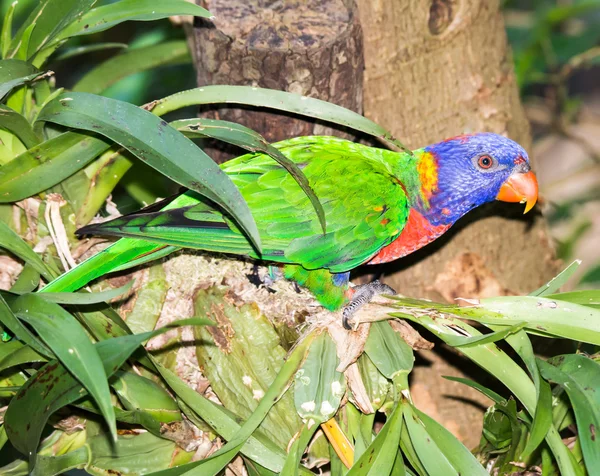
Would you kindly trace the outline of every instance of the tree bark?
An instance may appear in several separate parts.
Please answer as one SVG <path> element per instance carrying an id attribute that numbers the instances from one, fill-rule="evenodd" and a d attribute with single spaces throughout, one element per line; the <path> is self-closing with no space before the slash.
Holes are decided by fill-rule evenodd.
<path id="1" fill-rule="evenodd" d="M 362 112 L 362 77 L 364 65 L 361 33 L 356 6 L 352 0 L 324 0 L 308 2 L 293 1 L 237 0 L 206 0 L 201 3 L 216 16 L 212 21 L 199 20 L 193 34 L 192 48 L 197 69 L 197 82 L 199 86 L 215 84 L 246 85 L 282 90 L 330 101 L 358 112 Z M 262 133 L 270 143 L 296 136 L 339 134 L 339 129 L 292 116 L 234 107 L 221 107 L 217 110 L 203 111 L 202 116 L 227 120 L 243 124 Z M 216 150 L 210 154 L 219 162 L 228 156 Z"/>
<path id="2" fill-rule="evenodd" d="M 358 0 L 361 24 L 364 34 L 365 63 L 364 114 L 389 129 L 410 148 L 420 147 L 462 133 L 488 131 L 504 134 L 531 150 L 529 125 L 521 107 L 503 20 L 497 0 Z M 537 288 L 554 275 L 556 268 L 554 253 L 543 218 L 539 212 L 533 212 L 523 217 L 520 206 L 497 203 L 472 212 L 435 243 L 408 257 L 379 269 L 387 276 L 383 280 L 403 295 L 453 301 L 458 297 L 473 298 L 515 293 L 526 293 Z M 438 346 L 437 351 L 419 353 L 428 363 L 416 367 L 412 374 L 411 391 L 418 406 L 446 426 L 470 446 L 478 444 L 482 412 L 491 402 L 465 386 L 442 379 L 442 375 L 472 376 L 478 369 L 450 349 Z M 464 404 L 471 399 L 476 407 Z M 364 266 L 364 272 L 373 272 Z"/>
<path id="3" fill-rule="evenodd" d="M 485 130 L 505 134 L 530 148 L 529 128 L 520 104 L 498 1 L 476 0 L 359 0 L 360 25 L 353 1 L 278 2 L 210 0 L 204 3 L 216 16 L 213 26 L 204 22 L 193 32 L 193 49 L 198 71 L 198 84 L 243 84 L 287 90 L 324 99 L 361 112 L 363 56 L 365 63 L 364 114 L 390 130 L 412 149 L 458 134 Z M 554 256 L 541 215 L 532 213 L 523 218 L 519 205 L 499 204 L 470 214 L 436 243 L 396 263 L 379 268 L 387 275 L 385 280 L 402 294 L 439 300 L 527 292 L 551 277 L 555 270 Z M 489 402 L 467 387 L 444 380 L 441 375 L 473 376 L 474 368 L 448 348 L 440 347 L 440 352 L 419 354 L 430 364 L 417 366 L 411 375 L 412 394 L 418 405 L 461 438 L 470 447 L 478 443 L 482 412 Z M 242 123 L 262 133 L 270 142 L 298 135 L 330 133 L 323 126 L 287 116 L 227 107 L 218 110 L 217 117 Z M 190 313 L 191 291 L 182 292 L 172 283 L 158 324 Z M 179 256 L 177 268 L 165 266 L 168 281 L 175 268 L 178 273 L 191 273 L 182 283 L 198 282 L 198 267 L 193 256 Z M 267 315 L 279 306 L 285 306 L 282 316 L 304 315 L 292 292 L 279 297 Z M 185 361 L 194 363 L 195 355 L 188 347 Z M 362 272 L 371 273 L 378 269 L 365 266 Z M 364 34 L 364 57 L 362 51 L 361 27 Z M 480 410 L 463 402 L 471 400 Z"/>
<path id="4" fill-rule="evenodd" d="M 359 0 L 358 4 L 364 36 L 366 69 L 365 73 L 364 112 L 366 116 L 388 128 L 411 148 L 420 147 L 458 134 L 480 131 L 490 131 L 507 135 L 530 150 L 531 144 L 529 126 L 520 103 L 509 49 L 498 1 L 478 0 L 407 0 L 400 2 L 393 0 Z M 556 265 L 543 218 L 535 212 L 523 217 L 519 205 L 494 204 L 470 214 L 433 245 L 384 268 L 387 282 L 403 294 L 434 299 L 465 297 L 464 269 L 473 258 L 486 267 L 499 282 L 499 289 L 522 293 L 536 288 L 553 275 Z M 487 290 L 482 286 L 467 286 L 471 295 L 480 295 Z"/>

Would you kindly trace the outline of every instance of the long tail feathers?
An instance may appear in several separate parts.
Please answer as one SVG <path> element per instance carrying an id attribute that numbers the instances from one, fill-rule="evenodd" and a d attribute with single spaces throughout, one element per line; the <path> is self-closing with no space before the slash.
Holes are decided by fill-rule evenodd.
<path id="1" fill-rule="evenodd" d="M 77 290 L 86 285 L 93 280 L 111 272 L 125 269 L 168 255 L 179 248 L 152 243 L 143 240 L 124 238 L 84 261 L 74 268 L 54 280 L 42 289 L 42 292 L 68 292 Z"/>

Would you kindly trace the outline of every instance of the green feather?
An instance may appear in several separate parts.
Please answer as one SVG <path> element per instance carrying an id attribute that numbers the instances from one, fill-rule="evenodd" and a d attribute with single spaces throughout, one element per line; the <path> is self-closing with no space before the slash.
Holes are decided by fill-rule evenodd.
<path id="1" fill-rule="evenodd" d="M 333 137 L 301 137 L 274 144 L 284 155 L 299 165 L 323 206 L 328 230 L 323 235 L 318 219 L 310 201 L 293 177 L 271 157 L 261 153 L 247 154 L 221 165 L 242 194 L 256 220 L 264 252 L 259 256 L 249 241 L 227 216 L 198 194 L 188 191 L 159 211 L 143 211 L 83 229 L 85 233 L 128 237 L 103 251 L 106 263 L 94 257 L 59 278 L 65 287 L 52 283 L 51 290 L 75 289 L 131 260 L 139 260 L 158 252 L 166 246 L 188 248 L 234 254 L 286 265 L 284 273 L 310 289 L 327 308 L 334 309 L 344 304 L 347 287 L 333 285 L 331 273 L 346 272 L 367 261 L 383 247 L 397 237 L 407 221 L 409 205 L 405 190 L 406 184 L 417 184 L 416 169 L 409 155 L 369 147 Z M 92 266 L 99 266 L 99 271 L 89 271 Z"/>

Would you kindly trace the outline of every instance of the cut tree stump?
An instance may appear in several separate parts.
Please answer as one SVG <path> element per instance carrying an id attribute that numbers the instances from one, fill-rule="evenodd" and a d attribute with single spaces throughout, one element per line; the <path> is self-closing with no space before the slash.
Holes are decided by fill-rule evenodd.
<path id="1" fill-rule="evenodd" d="M 293 1 L 235 0 L 208 0 L 200 3 L 216 16 L 212 21 L 198 19 L 192 37 L 192 46 L 197 72 L 197 86 L 217 84 L 248 85 L 286 91 L 330 101 L 362 114 L 362 77 L 364 68 L 362 34 L 354 1 L 344 0 L 326 0 L 306 2 Z M 343 135 L 331 126 L 287 115 L 234 107 L 222 107 L 215 111 L 203 111 L 202 116 L 241 123 L 263 134 L 270 143 L 291 137 L 310 135 L 330 135 L 336 130 L 336 135 Z M 210 151 L 218 162 L 228 156 Z"/>

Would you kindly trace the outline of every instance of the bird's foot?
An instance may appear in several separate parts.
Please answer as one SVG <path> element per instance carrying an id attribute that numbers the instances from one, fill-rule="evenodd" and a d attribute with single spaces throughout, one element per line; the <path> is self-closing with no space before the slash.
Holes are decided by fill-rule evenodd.
<path id="1" fill-rule="evenodd" d="M 353 315 L 364 305 L 370 302 L 374 296 L 384 294 L 394 295 L 398 293 L 394 289 L 387 285 L 382 283 L 378 280 L 375 280 L 366 284 L 358 285 L 352 288 L 353 294 L 351 300 L 343 309 L 343 313 L 342 322 L 345 329 L 350 330 L 354 328 L 349 321 L 352 315 Z"/>

